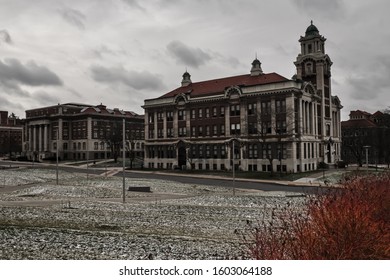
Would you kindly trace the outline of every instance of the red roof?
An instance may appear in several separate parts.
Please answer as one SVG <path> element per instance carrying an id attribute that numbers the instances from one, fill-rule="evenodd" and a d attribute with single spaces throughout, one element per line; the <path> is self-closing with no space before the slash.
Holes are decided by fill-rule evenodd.
<path id="1" fill-rule="evenodd" d="M 372 121 L 368 119 L 349 119 L 351 120 L 341 122 L 341 127 L 344 128 L 368 128 L 377 127 L 377 125 Z"/>
<path id="2" fill-rule="evenodd" d="M 252 76 L 249 74 L 237 76 L 223 78 L 211 80 L 192 83 L 187 86 L 183 86 L 176 89 L 163 95 L 159 98 L 173 97 L 179 94 L 184 93 L 190 93 L 191 97 L 223 93 L 225 89 L 231 86 L 248 86 L 261 85 L 280 82 L 288 81 L 290 80 L 276 73 L 270 73 L 266 74 L 262 74 L 257 76 Z"/>

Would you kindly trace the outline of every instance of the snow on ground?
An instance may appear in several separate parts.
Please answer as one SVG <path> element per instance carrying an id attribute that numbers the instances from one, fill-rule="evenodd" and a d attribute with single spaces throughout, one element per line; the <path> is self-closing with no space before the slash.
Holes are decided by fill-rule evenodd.
<path id="1" fill-rule="evenodd" d="M 288 204 L 301 205 L 304 198 L 296 197 L 288 197 L 283 192 L 260 192 L 236 190 L 235 194 L 228 188 L 177 183 L 165 180 L 127 179 L 126 186 L 150 186 L 152 193 L 126 192 L 126 203 L 122 203 L 122 178 L 93 176 L 84 174 L 60 172 L 60 185 L 55 185 L 55 170 L 26 168 L 16 170 L 0 170 L 0 182 L 2 178 L 6 185 L 16 186 L 14 190 L 2 192 L 0 183 L 0 253 L 1 259 L 185 259 L 210 259 L 243 258 L 240 232 L 248 224 L 260 219 L 269 219 L 272 209 L 282 207 Z M 34 206 L 29 206 L 30 202 L 39 203 Z"/>

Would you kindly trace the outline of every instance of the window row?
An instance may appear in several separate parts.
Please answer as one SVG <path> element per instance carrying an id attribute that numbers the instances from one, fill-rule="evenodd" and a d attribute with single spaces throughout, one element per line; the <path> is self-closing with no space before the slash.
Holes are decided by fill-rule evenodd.
<path id="1" fill-rule="evenodd" d="M 196 108 L 190 110 L 190 119 L 205 119 L 225 116 L 225 106 L 212 106 L 214 107 Z M 286 113 L 286 99 L 281 99 L 279 100 L 275 100 L 275 113 Z M 272 113 L 271 101 L 261 101 L 261 115 L 268 115 Z M 148 116 L 148 123 L 154 123 L 155 119 L 155 113 L 158 122 L 162 122 L 164 119 L 164 112 L 155 112 L 157 113 L 150 112 Z M 241 104 L 234 104 L 230 106 L 230 116 L 241 116 Z M 247 104 L 247 115 L 257 115 L 257 103 L 253 102 Z M 182 121 L 186 120 L 187 116 L 185 108 L 177 111 L 177 120 Z M 165 112 L 167 122 L 174 121 L 174 112 L 172 111 Z"/>

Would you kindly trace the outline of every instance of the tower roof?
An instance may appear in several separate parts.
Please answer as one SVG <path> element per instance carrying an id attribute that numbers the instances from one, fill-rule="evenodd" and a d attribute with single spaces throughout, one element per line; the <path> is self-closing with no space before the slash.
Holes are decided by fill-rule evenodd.
<path id="1" fill-rule="evenodd" d="M 310 26 L 306 29 L 305 36 L 312 36 L 319 35 L 319 31 L 315 25 L 313 25 L 313 21 L 312 20 Z"/>

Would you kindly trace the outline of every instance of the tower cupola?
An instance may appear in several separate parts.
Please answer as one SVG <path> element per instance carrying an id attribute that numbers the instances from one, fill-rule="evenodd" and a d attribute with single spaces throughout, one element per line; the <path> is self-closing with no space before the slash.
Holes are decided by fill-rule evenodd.
<path id="1" fill-rule="evenodd" d="M 261 63 L 257 58 L 257 56 L 254 61 L 252 63 L 252 67 L 250 72 L 251 74 L 249 75 L 254 76 L 258 76 L 262 74 L 263 74 L 262 68 L 261 67 Z"/>
<path id="2" fill-rule="evenodd" d="M 187 72 L 187 69 L 184 74 L 182 76 L 183 78 L 181 84 L 183 86 L 187 86 L 192 83 L 191 79 L 191 75 Z"/>

